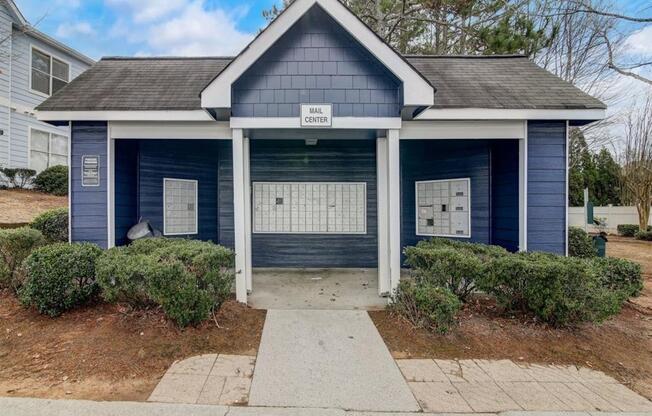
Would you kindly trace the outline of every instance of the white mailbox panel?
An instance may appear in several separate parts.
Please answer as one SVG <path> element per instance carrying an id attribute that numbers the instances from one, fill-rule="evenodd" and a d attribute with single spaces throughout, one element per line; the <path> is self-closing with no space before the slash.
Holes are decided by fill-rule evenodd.
<path id="1" fill-rule="evenodd" d="M 164 178 L 164 235 L 182 235 L 197 234 L 198 230 L 198 182 L 194 180 Z"/>
<path id="2" fill-rule="evenodd" d="M 470 237 L 470 178 L 426 181 L 419 181 L 415 183 L 416 196 L 416 235 L 431 236 Z"/>
<path id="3" fill-rule="evenodd" d="M 366 183 L 352 183 L 348 182 L 336 183 L 314 182 L 254 182 L 253 187 L 253 233 L 300 234 L 304 233 L 317 234 L 366 234 Z"/>

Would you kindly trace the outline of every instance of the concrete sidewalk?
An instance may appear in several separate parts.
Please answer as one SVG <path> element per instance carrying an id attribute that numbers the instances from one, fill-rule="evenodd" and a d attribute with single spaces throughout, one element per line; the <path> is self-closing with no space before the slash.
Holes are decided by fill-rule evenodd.
<path id="1" fill-rule="evenodd" d="M 238 407 L 234 407 L 203 405 L 126 402 L 99 402 L 76 400 L 53 400 L 18 398 L 6 398 L 0 397 L 0 415 L 5 416 L 154 416 L 302 416 L 410 416 L 445 415 L 440 413 L 394 413 L 346 411 L 337 409 L 292 408 Z M 589 412 L 504 412 L 502 413 L 488 413 L 483 415 L 518 416 L 652 416 L 652 412 L 648 413 L 611 413 Z M 446 415 L 465 416 L 472 416 L 464 413 L 448 414 Z M 475 412 L 474 416 L 482 415 Z"/>
<path id="2" fill-rule="evenodd" d="M 419 406 L 368 314 L 364 311 L 306 310 L 268 310 L 249 396 L 249 406 L 282 407 L 329 408 L 374 411 L 420 411 Z"/>

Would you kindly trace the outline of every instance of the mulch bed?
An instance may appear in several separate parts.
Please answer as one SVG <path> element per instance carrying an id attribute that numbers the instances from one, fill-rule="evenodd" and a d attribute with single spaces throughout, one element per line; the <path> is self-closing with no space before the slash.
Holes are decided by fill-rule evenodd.
<path id="1" fill-rule="evenodd" d="M 167 320 L 159 310 L 134 311 L 124 307 L 102 303 L 73 311 L 55 319 L 49 318 L 23 308 L 11 293 L 3 292 L 0 297 L 0 395 L 42 397 L 60 397 L 111 400 L 145 400 L 169 366 L 176 360 L 206 353 L 221 353 L 255 355 L 259 344 L 266 311 L 254 310 L 231 301 L 224 304 L 215 317 L 196 328 L 179 329 Z"/>

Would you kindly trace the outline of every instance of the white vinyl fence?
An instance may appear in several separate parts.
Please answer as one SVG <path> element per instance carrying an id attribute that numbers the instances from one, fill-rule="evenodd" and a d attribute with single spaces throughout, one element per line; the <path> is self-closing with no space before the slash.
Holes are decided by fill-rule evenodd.
<path id="1" fill-rule="evenodd" d="M 598 207 L 594 207 L 594 218 L 606 218 L 607 227 L 606 232 L 616 234 L 617 232 L 617 226 L 621 224 L 638 224 L 638 213 L 636 207 L 630 206 L 611 206 Z M 569 215 L 569 226 L 573 226 L 585 228 L 586 216 L 584 207 L 569 207 L 568 211 Z M 596 232 L 599 230 L 593 225 L 588 225 L 587 231 L 592 232 Z M 652 213 L 650 221 L 652 225 Z"/>

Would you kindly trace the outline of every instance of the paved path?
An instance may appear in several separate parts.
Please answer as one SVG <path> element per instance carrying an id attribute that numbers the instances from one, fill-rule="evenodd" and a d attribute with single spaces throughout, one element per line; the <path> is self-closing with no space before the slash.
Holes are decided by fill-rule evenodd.
<path id="1" fill-rule="evenodd" d="M 429 413 L 386 413 L 346 411 L 339 409 L 279 408 L 247 407 L 234 407 L 203 405 L 124 402 L 99 402 L 76 400 L 53 400 L 18 398 L 0 398 L 0 415 L 5 416 L 151 416 L 411 416 L 444 415 Z M 548 413 L 519 411 L 499 413 L 500 416 L 652 416 L 652 413 L 624 413 L 574 412 L 552 412 Z M 460 413 L 451 416 L 480 416 L 476 413 L 472 415 Z"/>
<path id="2" fill-rule="evenodd" d="M 351 410 L 398 411 L 420 411 L 419 406 L 366 311 L 270 310 L 267 314 L 249 398 L 249 406 L 332 408 Z"/>

